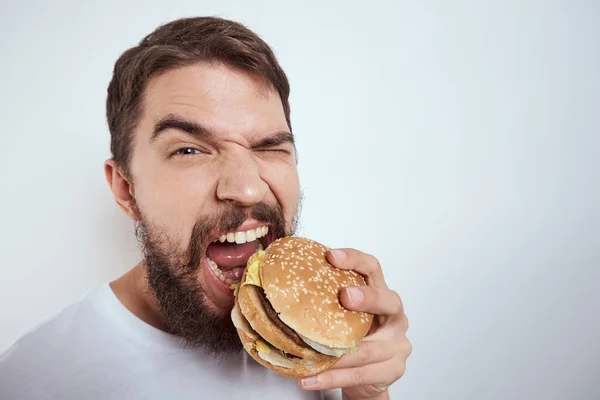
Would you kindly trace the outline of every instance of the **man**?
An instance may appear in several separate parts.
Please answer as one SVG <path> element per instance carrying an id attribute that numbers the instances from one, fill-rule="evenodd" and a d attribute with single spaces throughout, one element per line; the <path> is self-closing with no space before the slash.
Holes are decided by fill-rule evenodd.
<path id="1" fill-rule="evenodd" d="M 348 289 L 340 294 L 344 307 L 377 314 L 374 328 L 355 353 L 345 356 L 334 368 L 318 376 L 297 381 L 280 376 L 254 362 L 243 351 L 230 318 L 233 296 L 230 284 L 239 281 L 247 259 L 260 246 L 294 232 L 301 199 L 290 116 L 288 80 L 268 45 L 239 23 L 216 18 L 190 18 L 175 21 L 160 27 L 118 58 L 108 90 L 107 107 L 112 157 L 105 164 L 105 174 L 117 204 L 136 224 L 144 260 L 119 279 L 98 288 L 20 340 L 0 360 L 0 398 L 5 399 L 195 399 L 208 398 L 279 399 L 341 397 L 348 399 L 389 399 L 387 387 L 402 376 L 411 346 L 405 335 L 408 325 L 399 296 L 387 287 L 376 258 L 352 249 L 333 250 L 328 256 L 334 267 L 357 270 L 368 278 L 369 287 Z"/>

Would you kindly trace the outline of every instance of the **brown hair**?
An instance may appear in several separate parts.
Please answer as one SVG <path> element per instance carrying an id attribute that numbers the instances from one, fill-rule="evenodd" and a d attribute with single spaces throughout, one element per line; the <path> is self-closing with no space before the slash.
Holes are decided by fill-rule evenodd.
<path id="1" fill-rule="evenodd" d="M 244 70 L 257 76 L 279 93 L 288 125 L 291 130 L 289 98 L 289 83 L 271 48 L 256 34 L 240 23 L 215 17 L 196 17 L 179 19 L 161 26 L 141 40 L 138 45 L 125 51 L 116 62 L 112 79 L 108 87 L 106 107 L 107 119 L 111 137 L 110 147 L 113 159 L 128 175 L 131 153 L 132 133 L 138 122 L 141 113 L 143 94 L 148 81 L 154 75 L 172 69 L 200 62 L 220 62 Z"/>

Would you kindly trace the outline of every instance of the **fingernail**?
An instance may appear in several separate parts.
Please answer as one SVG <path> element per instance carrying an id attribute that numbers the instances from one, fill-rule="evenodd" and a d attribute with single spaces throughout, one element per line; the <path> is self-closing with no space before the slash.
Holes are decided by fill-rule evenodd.
<path id="1" fill-rule="evenodd" d="M 335 249 L 330 251 L 332 252 L 331 253 L 336 260 L 339 261 L 343 261 L 346 257 L 347 256 L 345 252 L 343 250 Z"/>
<path id="2" fill-rule="evenodd" d="M 303 387 L 307 387 L 316 385 L 318 382 L 318 377 L 314 376 L 313 377 L 303 378 L 301 382 Z"/>
<path id="3" fill-rule="evenodd" d="M 363 300 L 364 296 L 364 295 L 361 289 L 357 287 L 347 287 L 346 291 L 349 301 L 351 305 L 358 305 Z"/>

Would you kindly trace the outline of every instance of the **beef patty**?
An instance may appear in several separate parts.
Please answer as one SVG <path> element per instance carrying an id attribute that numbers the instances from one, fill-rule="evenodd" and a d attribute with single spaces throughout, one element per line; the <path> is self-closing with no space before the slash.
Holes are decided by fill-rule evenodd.
<path id="1" fill-rule="evenodd" d="M 273 308 L 271 304 L 266 297 L 262 289 L 259 296 L 263 307 L 266 311 L 269 318 L 273 323 L 286 333 L 286 335 L 292 339 L 296 344 L 303 347 L 310 348 L 300 337 L 296 332 L 280 320 L 277 312 Z"/>

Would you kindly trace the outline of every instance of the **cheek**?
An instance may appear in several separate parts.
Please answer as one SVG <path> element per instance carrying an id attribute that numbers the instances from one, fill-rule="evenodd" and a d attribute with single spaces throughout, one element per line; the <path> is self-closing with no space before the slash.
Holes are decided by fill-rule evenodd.
<path id="1" fill-rule="evenodd" d="M 138 180 L 135 194 L 139 207 L 149 221 L 167 231 L 170 237 L 181 240 L 189 234 L 206 203 L 211 198 L 210 191 L 214 184 L 208 180 L 210 175 L 196 169 L 179 170 L 175 171 L 164 168 L 157 172 Z"/>
<path id="2" fill-rule="evenodd" d="M 285 169 L 278 169 L 266 170 L 263 175 L 265 180 L 271 189 L 276 199 L 283 209 L 286 221 L 290 222 L 296 211 L 300 195 L 299 178 L 298 173 L 296 168 L 287 166 Z"/>

